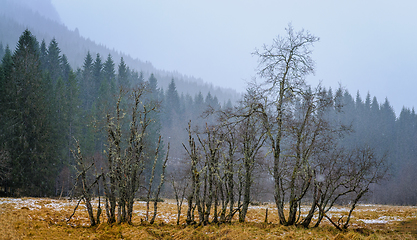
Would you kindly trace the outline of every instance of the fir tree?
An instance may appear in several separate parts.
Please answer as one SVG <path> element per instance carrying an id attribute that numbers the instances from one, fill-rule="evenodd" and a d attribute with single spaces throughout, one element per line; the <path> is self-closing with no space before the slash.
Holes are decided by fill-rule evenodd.
<path id="1" fill-rule="evenodd" d="M 60 55 L 61 50 L 59 49 L 58 44 L 55 39 L 56 38 L 53 38 L 50 43 L 48 49 L 47 56 L 46 69 L 49 73 L 51 75 L 52 83 L 54 86 L 58 80 L 59 77 L 62 77 L 61 64 L 62 58 Z"/>
<path id="2" fill-rule="evenodd" d="M 47 101 L 52 94 L 48 79 L 42 77 L 39 56 L 39 44 L 34 36 L 27 29 L 19 39 L 16 50 L 12 56 L 13 62 L 13 67 L 11 76 L 17 91 L 13 91 L 9 92 L 13 100 L 9 114 L 10 119 L 14 120 L 12 128 L 12 136 L 8 141 L 13 164 L 12 176 L 15 189 L 19 189 L 19 193 L 24 195 L 41 196 L 53 194 L 54 185 L 54 181 L 57 174 L 56 163 L 57 158 L 56 147 L 53 141 L 54 133 L 53 125 L 51 121 L 52 112 L 51 114 L 50 102 Z"/>
<path id="3" fill-rule="evenodd" d="M 5 50 L 2 43 L 0 41 L 0 59 L 2 59 L 5 54 Z"/>
<path id="4" fill-rule="evenodd" d="M 110 54 L 109 54 L 106 61 L 103 66 L 103 76 L 100 88 L 100 94 L 104 99 L 102 99 L 102 101 L 106 101 L 106 100 L 112 99 L 114 100 L 117 93 L 116 85 L 115 81 L 116 81 L 115 69 L 115 65 L 112 58 Z M 106 103 L 107 107 L 110 103 Z"/>
<path id="5" fill-rule="evenodd" d="M 69 81 L 69 75 L 70 75 L 72 70 L 70 64 L 69 65 L 67 57 L 64 53 L 61 57 L 61 64 L 60 69 L 61 67 L 62 76 L 63 80 L 67 82 Z"/>
<path id="6" fill-rule="evenodd" d="M 121 87 L 124 89 L 129 89 L 130 87 L 129 81 L 128 80 L 129 70 L 124 61 L 123 57 L 121 57 L 121 59 L 120 63 L 118 67 L 118 84 L 119 88 Z"/>
<path id="7" fill-rule="evenodd" d="M 93 94 L 92 96 L 94 86 L 93 83 L 93 60 L 91 55 L 88 51 L 86 58 L 85 58 L 82 70 L 82 79 L 80 79 L 80 88 L 82 92 L 81 95 L 82 100 L 83 98 L 83 109 L 87 111 L 91 108 L 93 101 Z"/>
<path id="8" fill-rule="evenodd" d="M 47 60 L 48 51 L 46 45 L 45 40 L 43 39 L 40 46 L 40 54 L 39 58 L 41 63 L 41 67 L 42 71 L 46 71 L 48 63 L 47 65 L 48 59 Z"/>
<path id="9" fill-rule="evenodd" d="M 169 127 L 171 127 L 173 119 L 174 118 L 179 115 L 180 115 L 180 109 L 181 111 L 180 105 L 180 101 L 179 97 L 175 84 L 174 79 L 172 79 L 168 87 L 164 103 L 164 124 L 165 124 Z"/>

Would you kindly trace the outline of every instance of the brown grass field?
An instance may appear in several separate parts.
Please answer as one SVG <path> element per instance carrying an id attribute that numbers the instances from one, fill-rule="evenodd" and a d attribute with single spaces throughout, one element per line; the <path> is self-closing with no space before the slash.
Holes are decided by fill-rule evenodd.
<path id="1" fill-rule="evenodd" d="M 417 207 L 411 206 L 359 205 L 353 214 L 350 228 L 345 232 L 340 232 L 325 219 L 318 228 L 285 227 L 278 224 L 276 209 L 273 204 L 258 206 L 251 206 L 248 213 L 246 223 L 214 224 L 207 226 L 185 226 L 185 213 L 187 206 L 183 204 L 183 213 L 180 225 L 176 225 L 176 203 L 170 199 L 158 204 L 158 212 L 156 224 L 151 225 L 140 221 L 145 217 L 145 202 L 135 202 L 133 224 L 111 225 L 103 223 L 90 228 L 84 207 L 80 206 L 71 221 L 66 221 L 73 211 L 76 201 L 41 198 L 0 198 L 0 239 L 236 239 L 370 239 L 417 239 Z M 341 215 L 347 213 L 348 208 L 341 206 L 337 206 L 328 215 L 337 220 Z M 266 207 L 268 210 L 268 223 L 264 223 Z"/>

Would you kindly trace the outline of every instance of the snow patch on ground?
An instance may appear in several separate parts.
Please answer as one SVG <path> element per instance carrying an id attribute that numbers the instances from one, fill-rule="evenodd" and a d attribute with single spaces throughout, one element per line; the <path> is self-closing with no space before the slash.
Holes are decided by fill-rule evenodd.
<path id="1" fill-rule="evenodd" d="M 366 224 L 384 224 L 395 221 L 402 221 L 403 219 L 398 217 L 382 216 L 377 219 L 358 219 L 358 221 L 361 221 L 365 223 Z"/>

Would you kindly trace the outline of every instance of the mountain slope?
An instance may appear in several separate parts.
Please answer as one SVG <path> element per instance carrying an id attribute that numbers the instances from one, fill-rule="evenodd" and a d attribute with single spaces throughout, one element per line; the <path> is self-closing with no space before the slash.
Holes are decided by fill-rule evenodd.
<path id="1" fill-rule="evenodd" d="M 108 54 L 111 54 L 116 64 L 118 64 L 122 56 L 127 65 L 131 68 L 144 73 L 145 78 L 148 78 L 152 72 L 158 80 L 159 86 L 166 90 L 172 78 L 175 80 L 179 93 L 194 95 L 201 91 L 204 96 L 209 92 L 217 97 L 222 104 L 228 100 L 235 101 L 239 98 L 239 94 L 235 90 L 216 87 L 210 84 L 204 83 L 202 79 L 199 79 L 176 72 L 171 72 L 155 69 L 151 63 L 135 59 L 124 53 L 109 49 L 102 45 L 97 44 L 93 41 L 80 36 L 77 29 L 73 31 L 69 30 L 66 26 L 60 23 L 59 16 L 51 3 L 47 0 L 20 0 L 16 1 L 2 0 L 0 3 L 0 42 L 4 46 L 8 45 L 13 52 L 17 41 L 22 32 L 27 28 L 36 36 L 39 41 L 45 40 L 47 44 L 55 37 L 63 54 L 67 55 L 70 65 L 76 68 L 81 67 L 88 50 L 94 57 L 98 52 L 104 60 Z"/>

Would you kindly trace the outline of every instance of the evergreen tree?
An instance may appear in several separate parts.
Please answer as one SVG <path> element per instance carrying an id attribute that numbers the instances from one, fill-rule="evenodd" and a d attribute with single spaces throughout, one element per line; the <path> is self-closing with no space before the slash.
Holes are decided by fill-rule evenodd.
<path id="1" fill-rule="evenodd" d="M 80 106 L 79 89 L 75 73 L 71 69 L 68 74 L 68 80 L 64 83 L 66 83 L 65 94 L 66 106 L 65 113 L 66 121 L 66 125 L 63 130 L 65 131 L 64 135 L 66 140 L 64 147 L 64 165 L 61 171 L 61 189 L 66 191 L 66 195 L 70 194 L 71 186 L 70 170 L 75 164 L 73 160 L 72 154 L 70 150 L 73 149 L 74 138 L 81 139 L 82 134 L 80 130 L 83 120 L 81 117 L 81 109 L 78 107 Z"/>
<path id="2" fill-rule="evenodd" d="M 47 64 L 48 58 L 47 60 L 48 54 L 46 44 L 44 39 L 43 39 L 40 46 L 40 53 L 39 60 L 40 58 L 41 67 L 42 71 L 48 70 L 47 69 Z"/>
<path id="3" fill-rule="evenodd" d="M 370 106 L 371 113 L 371 117 L 373 120 L 379 118 L 379 104 L 376 97 L 374 96 L 372 100 L 371 107 Z"/>
<path id="4" fill-rule="evenodd" d="M 123 57 L 121 57 L 121 59 L 120 63 L 118 67 L 118 84 L 119 88 L 121 87 L 124 89 L 129 89 L 130 87 L 129 81 L 128 80 L 129 74 L 129 70 L 124 61 Z"/>
<path id="5" fill-rule="evenodd" d="M 105 95 L 108 100 L 109 98 L 114 100 L 117 93 L 116 84 L 115 65 L 112 58 L 110 54 L 109 54 L 106 61 L 103 66 L 103 74 L 102 85 L 104 89 L 102 90 L 101 94 L 103 94 L 103 98 Z"/>
<path id="6" fill-rule="evenodd" d="M 13 64 L 12 58 L 10 50 L 8 46 L 6 46 L 6 49 L 0 65 L 0 128 L 0 152 L 9 156 L 12 149 L 9 143 L 12 136 L 12 132 L 10 126 L 13 126 L 13 120 L 10 116 L 13 112 L 10 111 L 13 103 L 11 96 L 14 95 L 15 90 L 11 75 Z M 4 187 L 6 193 L 12 184 L 11 177 L 8 173 L 3 176 L 0 175 L 0 185 Z M 8 166 L 12 166 L 10 158 L 6 159 L 1 159 L 3 166 L 7 169 L 2 169 L 0 166 L 0 171 L 7 173 L 11 172 L 7 168 Z"/>
<path id="7" fill-rule="evenodd" d="M 7 109 L 11 108 L 12 99 L 10 97 L 16 90 L 13 86 L 14 83 L 12 81 L 11 76 L 13 65 L 12 55 L 10 50 L 8 46 L 6 46 L 5 53 L 2 59 L 2 62 L 0 72 L 0 104 L 0 112 L 2 113 L 0 116 L 4 116 L 4 114 L 6 114 Z"/>
<path id="8" fill-rule="evenodd" d="M 92 111 L 94 100 L 94 92 L 93 63 L 93 59 L 90 53 L 91 52 L 87 52 L 82 69 L 77 72 L 77 76 L 79 84 L 80 93 L 81 109 L 82 112 L 80 121 L 81 129 L 80 144 L 84 147 L 84 151 L 87 156 L 91 156 L 94 152 L 95 147 L 94 134 L 94 129 L 92 125 L 94 115 L 93 115 Z"/>
<path id="9" fill-rule="evenodd" d="M 228 100 L 224 106 L 225 109 L 231 109 L 233 107 L 232 103 L 230 99 L 228 99 Z"/>
<path id="10" fill-rule="evenodd" d="M 132 70 L 129 75 L 129 84 L 130 82 L 132 86 L 139 87 L 143 85 L 144 83 L 144 79 L 143 72 L 137 73 L 139 72 L 135 71 Z"/>
<path id="11" fill-rule="evenodd" d="M 368 91 L 365 101 L 364 106 L 367 112 L 369 112 L 371 107 L 371 96 L 369 92 Z"/>
<path id="12" fill-rule="evenodd" d="M 26 29 L 19 39 L 16 50 L 12 56 L 13 62 L 13 67 L 11 76 L 17 91 L 10 91 L 13 101 L 8 114 L 9 119 L 13 119 L 13 125 L 9 126 L 12 130 L 12 136 L 7 140 L 11 155 L 13 166 L 12 174 L 13 178 L 13 187 L 21 194 L 25 195 L 40 196 L 49 195 L 53 193 L 55 179 L 57 174 L 56 163 L 57 158 L 56 147 L 53 140 L 54 134 L 53 124 L 51 123 L 52 115 L 50 106 L 50 102 L 47 101 L 52 94 L 52 90 L 47 78 L 42 78 L 39 56 L 39 44 L 34 36 Z"/>
<path id="13" fill-rule="evenodd" d="M 115 80 L 116 75 L 115 74 L 115 65 L 113 60 L 110 54 L 109 54 L 106 61 L 103 66 L 103 78 L 108 86 L 111 87 L 111 86 Z M 113 87 L 115 87 L 114 85 Z"/>
<path id="14" fill-rule="evenodd" d="M 392 148 L 392 144 L 389 143 L 395 138 L 394 130 L 396 118 L 395 113 L 387 98 L 386 98 L 384 103 L 380 108 L 380 120 L 379 131 L 380 135 L 377 141 L 379 143 L 378 145 L 378 149 L 380 152 L 387 151 L 389 152 L 393 150 Z"/>
<path id="15" fill-rule="evenodd" d="M 60 55 L 61 50 L 59 49 L 58 44 L 55 39 L 56 38 L 53 38 L 50 43 L 48 49 L 47 56 L 46 69 L 49 73 L 51 77 L 52 81 L 52 84 L 55 85 L 58 80 L 59 77 L 62 77 L 62 73 L 61 68 L 62 57 Z"/>
<path id="16" fill-rule="evenodd" d="M 201 115 L 205 108 L 204 104 L 204 100 L 203 96 L 201 92 L 199 92 L 194 98 L 194 108 L 193 110 L 194 116 L 198 116 L 197 117 Z"/>
<path id="17" fill-rule="evenodd" d="M 360 115 L 362 115 L 364 110 L 364 104 L 360 95 L 359 91 L 357 91 L 357 93 L 355 103 L 356 112 Z"/>
<path id="18" fill-rule="evenodd" d="M 60 69 L 61 67 L 62 76 L 63 80 L 67 82 L 69 81 L 69 75 L 71 74 L 72 70 L 70 64 L 69 65 L 67 57 L 64 53 L 61 57 L 61 64 Z"/>
<path id="19" fill-rule="evenodd" d="M 167 126 L 167 127 L 171 127 L 173 119 L 179 115 L 180 113 L 180 101 L 179 97 L 175 84 L 174 79 L 172 79 L 168 87 L 168 89 L 166 93 L 164 104 L 164 124 L 168 125 Z"/>
<path id="20" fill-rule="evenodd" d="M 88 52 L 83 65 L 82 72 L 82 77 L 80 80 L 80 88 L 82 92 L 81 95 L 82 100 L 83 98 L 83 108 L 85 111 L 90 110 L 94 99 L 93 98 L 93 87 L 94 89 L 93 80 L 93 60 L 91 55 L 90 52 Z"/>
<path id="21" fill-rule="evenodd" d="M 3 57 L 5 54 L 5 50 L 2 43 L 0 41 L 0 59 L 3 59 Z"/>
<path id="22" fill-rule="evenodd" d="M 93 65 L 92 74 L 93 72 L 93 82 L 92 86 L 91 93 L 93 96 L 93 102 L 97 101 L 99 96 L 98 95 L 98 91 L 100 87 L 102 79 L 102 72 L 103 66 L 100 54 L 97 54 L 94 62 Z"/>

